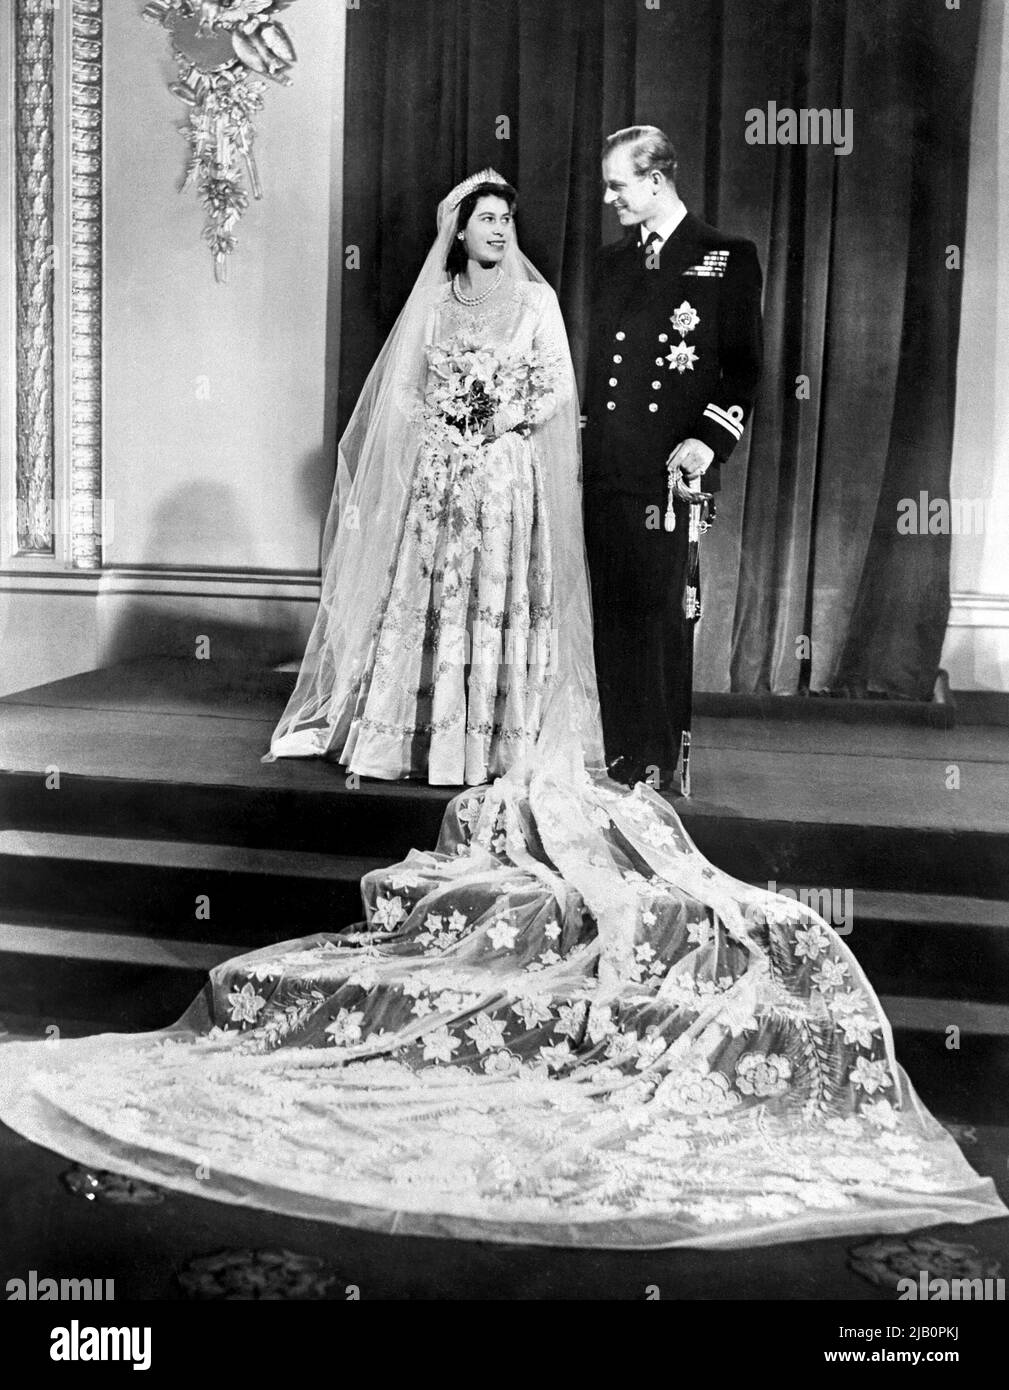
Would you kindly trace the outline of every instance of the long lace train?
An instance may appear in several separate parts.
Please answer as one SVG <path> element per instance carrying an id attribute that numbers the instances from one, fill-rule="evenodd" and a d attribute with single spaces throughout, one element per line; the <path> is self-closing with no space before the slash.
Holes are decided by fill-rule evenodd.
<path id="1" fill-rule="evenodd" d="M 891 1031 L 870 986 L 846 944 L 810 909 L 737 881 L 704 860 L 665 801 L 641 785 L 629 793 L 602 779 L 543 771 L 459 795 L 447 810 L 438 846 L 363 879 L 364 925 L 255 951 L 220 965 L 183 1021 L 165 1032 L 46 1044 L 9 1044 L 0 1051 L 0 1114 L 15 1130 L 77 1158 L 213 1198 L 391 1232 L 596 1247 L 741 1246 L 864 1231 L 892 1231 L 1006 1215 L 990 1179 L 979 1178 L 918 1099 L 894 1057 Z"/>

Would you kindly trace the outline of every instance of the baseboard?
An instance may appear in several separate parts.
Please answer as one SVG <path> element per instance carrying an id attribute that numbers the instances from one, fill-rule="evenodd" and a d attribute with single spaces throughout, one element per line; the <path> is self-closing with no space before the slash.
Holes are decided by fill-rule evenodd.
<path id="1" fill-rule="evenodd" d="M 897 699 L 857 699 L 815 695 L 782 695 L 733 692 L 694 692 L 693 714 L 718 718 L 817 720 L 823 719 L 854 723 L 904 723 L 936 728 L 951 728 L 955 721 L 955 709 L 951 704 Z"/>
<path id="2" fill-rule="evenodd" d="M 1009 692 L 981 690 L 954 690 L 951 695 L 956 708 L 956 720 L 959 725 L 986 725 L 1009 726 Z"/>

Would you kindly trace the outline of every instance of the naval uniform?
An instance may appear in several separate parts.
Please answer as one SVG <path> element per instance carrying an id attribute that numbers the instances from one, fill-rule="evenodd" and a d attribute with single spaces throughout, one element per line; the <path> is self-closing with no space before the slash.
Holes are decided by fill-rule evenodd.
<path id="1" fill-rule="evenodd" d="M 762 361 L 761 272 L 754 243 L 719 232 L 688 212 L 663 240 L 646 252 L 640 227 L 599 253 L 595 271 L 586 385 L 583 455 L 586 546 L 593 594 L 595 656 L 608 762 L 619 759 L 639 770 L 657 765 L 665 781 L 677 766 L 682 731 L 690 725 L 693 617 L 685 612 L 689 506 L 677 500 L 675 531 L 662 529 L 667 493 L 666 458 L 684 439 L 695 438 L 711 446 L 715 457 L 699 483 L 706 492 L 720 489 L 720 467 L 743 436 L 756 393 Z"/>

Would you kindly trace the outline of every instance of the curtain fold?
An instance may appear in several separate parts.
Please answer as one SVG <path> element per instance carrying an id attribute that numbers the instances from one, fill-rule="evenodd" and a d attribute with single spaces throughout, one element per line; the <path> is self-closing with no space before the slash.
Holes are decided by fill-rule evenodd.
<path id="1" fill-rule="evenodd" d="M 897 534 L 897 504 L 903 497 L 948 497 L 961 274 L 946 267 L 946 246 L 964 244 L 971 94 L 980 0 L 961 0 L 960 9 L 909 0 L 663 0 L 656 10 L 633 0 L 370 0 L 348 14 L 344 248 L 359 247 L 360 267 L 345 270 L 340 414 L 344 421 L 431 242 L 436 202 L 453 183 L 488 163 L 517 185 L 522 246 L 558 290 L 579 369 L 586 349 L 589 276 L 595 247 L 620 233 L 600 199 L 598 153 L 605 133 L 637 121 L 661 125 L 679 148 L 681 196 L 703 218 L 755 240 L 765 269 L 767 368 L 749 437 L 724 470 L 718 523 L 704 540 L 705 615 L 699 627 L 695 684 L 709 690 L 868 693 L 930 698 L 949 607 L 949 537 Z M 819 145 L 746 144 L 746 112 L 781 107 L 851 110 L 855 144 L 846 156 Z"/>

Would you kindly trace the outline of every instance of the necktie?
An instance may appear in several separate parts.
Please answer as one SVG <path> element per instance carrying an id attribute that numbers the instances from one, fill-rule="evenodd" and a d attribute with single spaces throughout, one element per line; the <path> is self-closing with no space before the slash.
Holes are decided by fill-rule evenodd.
<path id="1" fill-rule="evenodd" d="M 647 237 L 641 247 L 641 260 L 643 265 L 646 265 L 649 257 L 660 250 L 661 240 L 657 232 L 653 231 Z"/>

